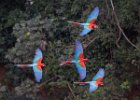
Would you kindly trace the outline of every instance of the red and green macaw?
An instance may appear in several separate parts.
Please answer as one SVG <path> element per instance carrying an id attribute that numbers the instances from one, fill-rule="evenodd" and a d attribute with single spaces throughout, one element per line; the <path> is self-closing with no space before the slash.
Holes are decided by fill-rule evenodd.
<path id="1" fill-rule="evenodd" d="M 41 81 L 42 77 L 42 67 L 43 67 L 47 66 L 43 63 L 42 62 L 43 57 L 42 54 L 41 50 L 38 48 L 36 51 L 35 56 L 33 60 L 33 63 L 31 64 L 16 64 L 17 67 L 25 68 L 26 67 L 33 67 L 33 69 L 36 81 L 39 82 Z"/>
<path id="2" fill-rule="evenodd" d="M 69 60 L 64 62 L 59 65 L 63 66 L 62 65 L 74 63 L 75 64 L 77 69 L 80 76 L 80 79 L 83 80 L 86 76 L 86 69 L 85 62 L 89 61 L 88 60 L 87 58 L 84 58 L 83 49 L 82 45 L 80 41 L 76 40 L 75 45 L 75 52 L 74 59 L 73 60 Z"/>
<path id="3" fill-rule="evenodd" d="M 96 20 L 99 14 L 99 8 L 97 7 L 95 7 L 93 11 L 91 13 L 87 19 L 86 23 L 82 23 L 70 21 L 67 22 L 77 25 L 79 25 L 85 28 L 83 30 L 80 34 L 80 36 L 83 36 L 87 34 L 92 30 L 95 28 L 99 28 L 98 27 L 95 23 Z"/>
<path id="4" fill-rule="evenodd" d="M 103 84 L 102 80 L 103 82 L 103 78 L 105 74 L 105 72 L 103 68 L 100 68 L 96 75 L 93 77 L 92 81 L 84 82 L 73 82 L 76 84 L 84 85 L 89 84 L 89 91 L 90 93 L 94 91 L 99 87 L 97 86 L 102 86 Z"/>

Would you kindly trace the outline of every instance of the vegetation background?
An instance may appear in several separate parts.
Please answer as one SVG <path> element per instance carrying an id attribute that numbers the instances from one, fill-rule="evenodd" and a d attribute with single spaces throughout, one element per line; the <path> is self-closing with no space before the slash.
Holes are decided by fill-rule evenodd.
<path id="1" fill-rule="evenodd" d="M 1 0 L 0 3 L 0 100 L 73 100 L 119 100 L 140 100 L 140 31 L 140 0 Z M 74 81 L 78 81 L 79 79 L 74 65 L 69 65 L 61 67 L 58 65 L 63 61 L 72 58 L 75 38 L 81 40 L 83 44 L 85 56 L 91 60 L 86 63 L 87 67 L 87 77 L 84 81 L 90 80 L 96 73 L 101 66 L 105 66 L 105 71 L 104 86 L 98 88 L 98 90 L 93 93 L 89 94 L 88 91 L 88 87 L 79 86 L 73 84 Z M 31 63 L 34 56 L 35 50 L 39 47 L 43 52 L 44 57 L 43 62 L 48 66 L 43 69 L 43 78 L 41 84 L 37 84 L 34 79 L 33 71 L 30 68 L 24 69 L 17 68 L 13 65 L 16 63 Z M 81 22 L 84 22 L 89 14 L 96 6 L 99 6 L 100 12 L 98 17 L 97 24 L 99 28 L 93 31 L 84 37 L 79 37 L 79 32 L 83 29 L 79 27 L 74 27 L 66 22 L 70 20 Z"/>

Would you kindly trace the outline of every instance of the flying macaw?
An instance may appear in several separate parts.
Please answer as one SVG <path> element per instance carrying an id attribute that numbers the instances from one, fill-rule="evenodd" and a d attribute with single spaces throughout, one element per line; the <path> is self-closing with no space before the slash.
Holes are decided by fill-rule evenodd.
<path id="1" fill-rule="evenodd" d="M 38 48 L 36 51 L 35 58 L 34 56 L 33 63 L 31 64 L 16 64 L 17 67 L 25 68 L 26 67 L 33 67 L 33 69 L 36 81 L 39 82 L 41 81 L 42 77 L 42 67 L 43 67 L 47 66 L 43 63 L 42 62 L 43 57 L 42 54 L 41 50 Z"/>
<path id="2" fill-rule="evenodd" d="M 68 60 L 64 62 L 63 62 L 59 65 L 63 66 L 62 65 L 74 63 L 75 64 L 77 69 L 80 76 L 80 79 L 83 80 L 86 76 L 86 69 L 85 62 L 89 61 L 88 60 L 87 58 L 84 58 L 83 49 L 82 45 L 80 41 L 76 40 L 75 45 L 75 52 L 74 59 L 72 60 Z"/>
<path id="3" fill-rule="evenodd" d="M 103 78 L 105 74 L 105 72 L 103 68 L 100 68 L 96 75 L 93 77 L 92 81 L 84 82 L 74 82 L 75 84 L 84 85 L 89 84 L 89 91 L 90 93 L 94 91 L 99 87 L 97 86 L 101 86 L 104 85 L 102 81 L 103 81 Z"/>
<path id="4" fill-rule="evenodd" d="M 69 23 L 82 26 L 84 28 L 80 34 L 80 36 L 83 36 L 87 34 L 92 30 L 95 28 L 99 28 L 98 27 L 95 23 L 96 20 L 99 14 L 99 8 L 97 7 L 95 7 L 93 11 L 91 13 L 87 19 L 86 23 L 82 23 L 70 21 L 67 22 Z"/>

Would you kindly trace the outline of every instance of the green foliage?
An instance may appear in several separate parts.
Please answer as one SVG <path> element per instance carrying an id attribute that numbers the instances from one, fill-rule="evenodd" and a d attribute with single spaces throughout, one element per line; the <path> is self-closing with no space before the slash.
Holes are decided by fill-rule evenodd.
<path id="1" fill-rule="evenodd" d="M 43 78 L 42 82 L 45 82 L 51 79 L 46 85 L 51 85 L 57 83 L 58 86 L 67 87 L 66 84 L 68 81 L 75 95 L 77 100 L 92 100 L 93 98 L 96 100 L 117 100 L 126 99 L 126 96 L 129 91 L 131 91 L 131 86 L 140 84 L 139 78 L 140 52 L 134 48 L 129 44 L 121 37 L 119 42 L 120 48 L 116 47 L 116 39 L 119 32 L 116 26 L 112 12 L 111 6 L 109 1 L 99 1 L 95 0 L 91 1 L 87 0 L 63 0 L 59 1 L 55 0 L 33 0 L 33 4 L 28 5 L 25 1 L 21 2 L 15 0 L 17 6 L 10 6 L 10 3 L 6 2 L 8 6 L 8 8 L 1 6 L 0 12 L 0 16 L 3 16 L 0 20 L 0 47 L 1 45 L 0 51 L 1 61 L 5 58 L 10 62 L 15 63 L 32 63 L 35 51 L 39 47 L 43 52 L 43 62 L 48 66 L 43 69 Z M 74 65 L 68 65 L 61 67 L 58 65 L 63 61 L 68 59 L 72 59 L 71 54 L 73 57 L 74 51 L 74 41 L 77 39 L 81 40 L 84 45 L 88 45 L 84 50 L 85 57 L 91 59 L 86 63 L 87 69 L 87 78 L 83 81 L 87 81 L 91 80 L 101 66 L 105 66 L 105 71 L 104 86 L 100 87 L 94 92 L 90 94 L 88 92 L 88 86 L 77 86 L 72 83 L 79 80 L 79 76 L 76 69 Z M 116 12 L 122 27 L 131 41 L 133 42 L 140 48 L 139 34 L 140 30 L 139 26 L 139 20 L 140 16 L 139 9 L 139 0 L 122 0 L 124 1 L 118 0 L 120 1 L 114 1 L 114 4 Z M 68 25 L 67 20 L 71 20 L 75 21 L 84 22 L 91 11 L 97 4 L 100 9 L 100 13 L 97 22 L 99 29 L 93 31 L 84 37 L 79 37 L 79 33 L 83 28 L 75 27 Z M 31 68 L 23 69 L 17 68 L 11 64 L 9 64 L 5 67 L 9 70 L 3 83 L 6 84 L 11 84 L 14 86 L 20 86 L 21 83 L 29 77 L 28 74 L 30 73 L 33 77 L 33 72 Z M 89 45 L 87 44 L 91 41 L 89 37 L 98 38 L 93 41 Z M 49 92 L 51 96 L 53 90 L 50 90 L 56 88 L 55 87 L 51 87 Z M 60 99 L 68 98 L 65 96 Z M 3 1 L 0 5 L 5 4 Z M 52 78 L 58 77 L 55 79 Z"/>
<path id="2" fill-rule="evenodd" d="M 125 90 L 130 89 L 129 83 L 130 82 L 126 81 L 122 83 L 121 86 L 122 89 L 127 89 Z"/>
<path id="3" fill-rule="evenodd" d="M 118 4 L 119 4 L 118 7 L 119 14 L 118 14 L 120 18 L 119 18 L 121 23 L 123 27 L 128 28 L 136 27 L 139 22 L 139 18 L 140 16 L 138 12 L 139 10 L 137 8 L 140 2 L 139 0 L 134 0 L 136 1 L 131 0 L 127 1 L 129 0 L 122 0 L 124 1 L 119 1 Z M 121 7 L 121 11 L 120 9 Z"/>

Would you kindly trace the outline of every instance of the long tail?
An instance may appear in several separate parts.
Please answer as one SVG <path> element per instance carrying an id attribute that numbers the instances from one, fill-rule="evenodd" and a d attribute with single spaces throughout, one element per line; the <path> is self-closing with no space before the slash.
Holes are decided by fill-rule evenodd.
<path id="1" fill-rule="evenodd" d="M 88 84 L 88 82 L 74 82 L 74 84 L 84 85 Z"/>
<path id="2" fill-rule="evenodd" d="M 81 23 L 72 21 L 67 21 L 68 23 L 81 26 Z"/>
<path id="3" fill-rule="evenodd" d="M 34 65 L 32 64 L 16 64 L 15 66 L 22 68 L 31 67 Z"/>
<path id="4" fill-rule="evenodd" d="M 72 61 L 69 60 L 65 61 L 61 63 L 60 62 L 60 66 L 62 66 L 66 64 L 71 64 L 71 62 Z"/>

